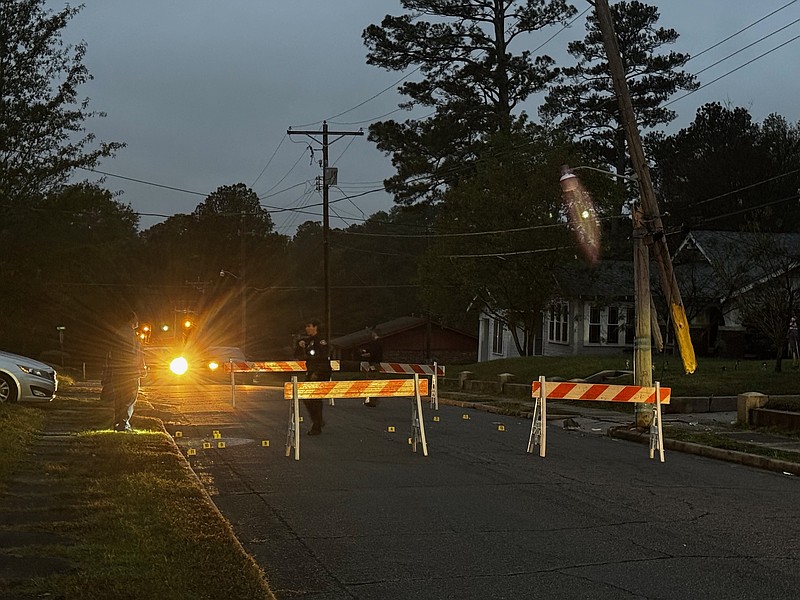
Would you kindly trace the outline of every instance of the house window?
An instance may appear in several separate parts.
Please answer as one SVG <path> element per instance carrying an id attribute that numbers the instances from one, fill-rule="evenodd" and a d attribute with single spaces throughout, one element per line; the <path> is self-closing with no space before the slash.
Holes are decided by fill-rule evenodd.
<path id="1" fill-rule="evenodd" d="M 504 324 L 497 319 L 493 319 L 492 350 L 493 354 L 503 354 L 503 342 Z"/>
<path id="2" fill-rule="evenodd" d="M 620 328 L 620 308 L 616 306 L 608 306 L 607 337 L 606 344 L 619 344 Z"/>
<path id="3" fill-rule="evenodd" d="M 568 343 L 568 338 L 569 306 L 567 302 L 560 302 L 550 306 L 549 312 L 548 329 L 548 339 L 550 342 L 563 343 Z"/>
<path id="4" fill-rule="evenodd" d="M 586 343 L 590 345 L 608 345 L 612 346 L 633 345 L 635 336 L 635 312 L 632 306 L 625 304 L 620 305 L 596 306 L 587 306 Z"/>
<path id="5" fill-rule="evenodd" d="M 626 307 L 625 309 L 626 317 L 624 325 L 625 339 L 625 345 L 634 345 L 636 324 L 635 315 L 635 309 L 632 307 Z"/>
<path id="6" fill-rule="evenodd" d="M 601 344 L 601 330 L 602 326 L 601 319 L 601 311 L 599 306 L 591 306 L 589 310 L 589 321 L 588 342 L 592 344 Z"/>

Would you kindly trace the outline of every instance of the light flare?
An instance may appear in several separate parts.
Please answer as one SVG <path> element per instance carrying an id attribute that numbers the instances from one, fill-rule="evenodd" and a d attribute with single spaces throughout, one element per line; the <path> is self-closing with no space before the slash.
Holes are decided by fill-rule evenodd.
<path id="1" fill-rule="evenodd" d="M 571 231 L 582 254 L 590 264 L 595 264 L 600 261 L 601 231 L 599 222 L 591 195 L 585 189 L 576 175 L 565 165 L 562 169 L 562 175 L 560 179 L 560 183 L 562 190 L 562 199 Z"/>

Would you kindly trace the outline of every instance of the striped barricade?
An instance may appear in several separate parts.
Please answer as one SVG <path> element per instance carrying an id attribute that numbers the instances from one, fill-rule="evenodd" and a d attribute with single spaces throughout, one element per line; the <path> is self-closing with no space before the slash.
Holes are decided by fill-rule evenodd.
<path id="1" fill-rule="evenodd" d="M 417 452 L 417 444 L 421 443 L 424 456 L 428 455 L 422 410 L 421 397 L 428 395 L 428 382 L 415 374 L 413 379 L 365 380 L 343 381 L 298 382 L 297 377 L 293 376 L 291 382 L 284 384 L 284 399 L 291 400 L 289 412 L 289 422 L 287 431 L 286 456 L 290 456 L 292 446 L 295 450 L 295 460 L 299 460 L 300 433 L 299 422 L 299 400 L 304 399 L 387 397 L 413 397 L 412 410 L 412 435 L 411 439 L 412 451 Z"/>
<path id="2" fill-rule="evenodd" d="M 527 452 L 532 453 L 535 445 L 539 443 L 540 449 L 539 456 L 544 457 L 546 453 L 546 399 L 618 402 L 629 402 L 653 404 L 653 418 L 650 429 L 650 459 L 654 458 L 655 449 L 659 449 L 660 461 L 664 463 L 664 452 L 661 410 L 661 404 L 669 404 L 671 396 L 671 389 L 661 387 L 657 381 L 654 386 L 616 385 L 579 383 L 571 382 L 547 382 L 543 376 L 532 383 L 532 398 L 536 398 Z"/>
<path id="3" fill-rule="evenodd" d="M 438 411 L 438 376 L 445 377 L 445 367 L 439 365 L 435 362 L 432 364 L 410 364 L 390 362 L 379 362 L 375 363 L 365 362 L 360 362 L 360 370 L 363 372 L 369 372 L 391 374 L 401 374 L 430 376 L 431 383 L 430 406 Z"/>
<path id="4" fill-rule="evenodd" d="M 230 360 L 223 365 L 226 372 L 230 373 L 231 395 L 231 403 L 235 408 L 235 373 L 265 373 L 288 372 L 305 372 L 307 369 L 305 361 L 292 360 L 290 361 L 238 361 Z M 341 367 L 340 361 L 336 360 L 330 361 L 332 371 L 339 371 Z M 329 401 L 333 405 L 333 398 Z"/>
<path id="5" fill-rule="evenodd" d="M 306 371 L 306 361 L 230 361 L 225 363 L 225 372 L 244 373 L 275 372 L 302 372 Z M 332 371 L 340 371 L 340 361 L 336 360 L 330 361 Z"/>

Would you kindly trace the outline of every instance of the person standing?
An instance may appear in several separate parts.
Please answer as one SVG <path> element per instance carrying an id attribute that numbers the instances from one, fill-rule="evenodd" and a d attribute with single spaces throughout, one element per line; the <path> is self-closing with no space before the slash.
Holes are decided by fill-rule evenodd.
<path id="1" fill-rule="evenodd" d="M 113 333 L 108 356 L 110 371 L 109 381 L 114 402 L 115 413 L 113 426 L 116 431 L 133 431 L 130 422 L 139 391 L 140 379 L 145 373 L 144 353 L 136 332 L 138 325 L 138 318 L 136 313 L 132 311 L 127 314 L 126 322 Z"/>
<path id="2" fill-rule="evenodd" d="M 306 361 L 306 381 L 329 381 L 331 377 L 331 369 L 327 339 L 319 333 L 319 321 L 312 319 L 305 323 L 306 336 L 299 339 L 295 348 L 295 358 Z M 307 435 L 320 435 L 325 424 L 323 417 L 323 403 L 321 399 L 304 399 L 303 402 L 312 421 L 312 426 Z"/>

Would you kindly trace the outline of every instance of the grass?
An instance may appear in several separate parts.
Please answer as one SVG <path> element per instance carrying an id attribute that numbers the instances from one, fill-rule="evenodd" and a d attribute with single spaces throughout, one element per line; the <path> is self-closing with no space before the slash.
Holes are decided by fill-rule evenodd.
<path id="1" fill-rule="evenodd" d="M 665 438 L 699 444 L 707 446 L 777 459 L 800 464 L 800 453 L 779 450 L 732 439 L 725 435 L 712 431 L 692 430 L 679 426 L 663 426 L 663 433 Z"/>
<path id="2" fill-rule="evenodd" d="M 37 432 L 41 430 L 44 418 L 43 413 L 39 410 L 9 403 L 0 403 L 0 442 L 0 491 L 4 486 L 12 468 L 24 454 L 26 448 Z"/>
<path id="3" fill-rule="evenodd" d="M 759 392 L 769 395 L 800 395 L 800 371 L 791 368 L 791 361 L 783 361 L 783 372 L 774 373 L 774 361 L 767 361 L 765 369 L 761 360 L 737 361 L 733 359 L 699 358 L 697 371 L 690 375 L 684 373 L 681 361 L 678 357 L 653 354 L 653 379 L 665 387 L 670 387 L 674 396 L 733 396 L 746 392 Z M 540 377 L 569 379 L 585 377 L 604 370 L 630 370 L 632 363 L 631 354 L 601 357 L 527 357 L 495 360 L 468 365 L 448 366 L 448 377 L 453 378 L 461 371 L 471 371 L 473 379 L 495 381 L 500 373 L 514 373 L 516 382 L 522 383 L 535 380 Z"/>
<path id="4" fill-rule="evenodd" d="M 0 582 L 0 593 L 81 600 L 88 599 L 167 598 L 193 600 L 218 597 L 272 598 L 260 568 L 240 547 L 229 526 L 213 506 L 173 443 L 154 419 L 135 419 L 135 434 L 87 430 L 65 442 L 65 453 L 45 464 L 39 475 L 52 486 L 51 495 L 57 498 L 56 520 L 46 519 L 37 524 L 37 530 L 54 534 L 53 540 L 70 540 L 46 547 L 47 555 L 65 559 L 76 568 L 72 571 L 26 581 Z M 22 453 L 40 424 L 16 417 L 8 420 L 16 438 L 28 440 L 20 446 Z M 24 467 L 20 452 L 13 456 L 0 453 L 0 473 Z M 12 548 L 13 554 L 39 556 L 44 550 L 40 547 Z M 58 399 L 70 407 L 85 408 L 85 399 Z M 28 413 L 22 406 L 0 407 L 2 413 Z"/>

